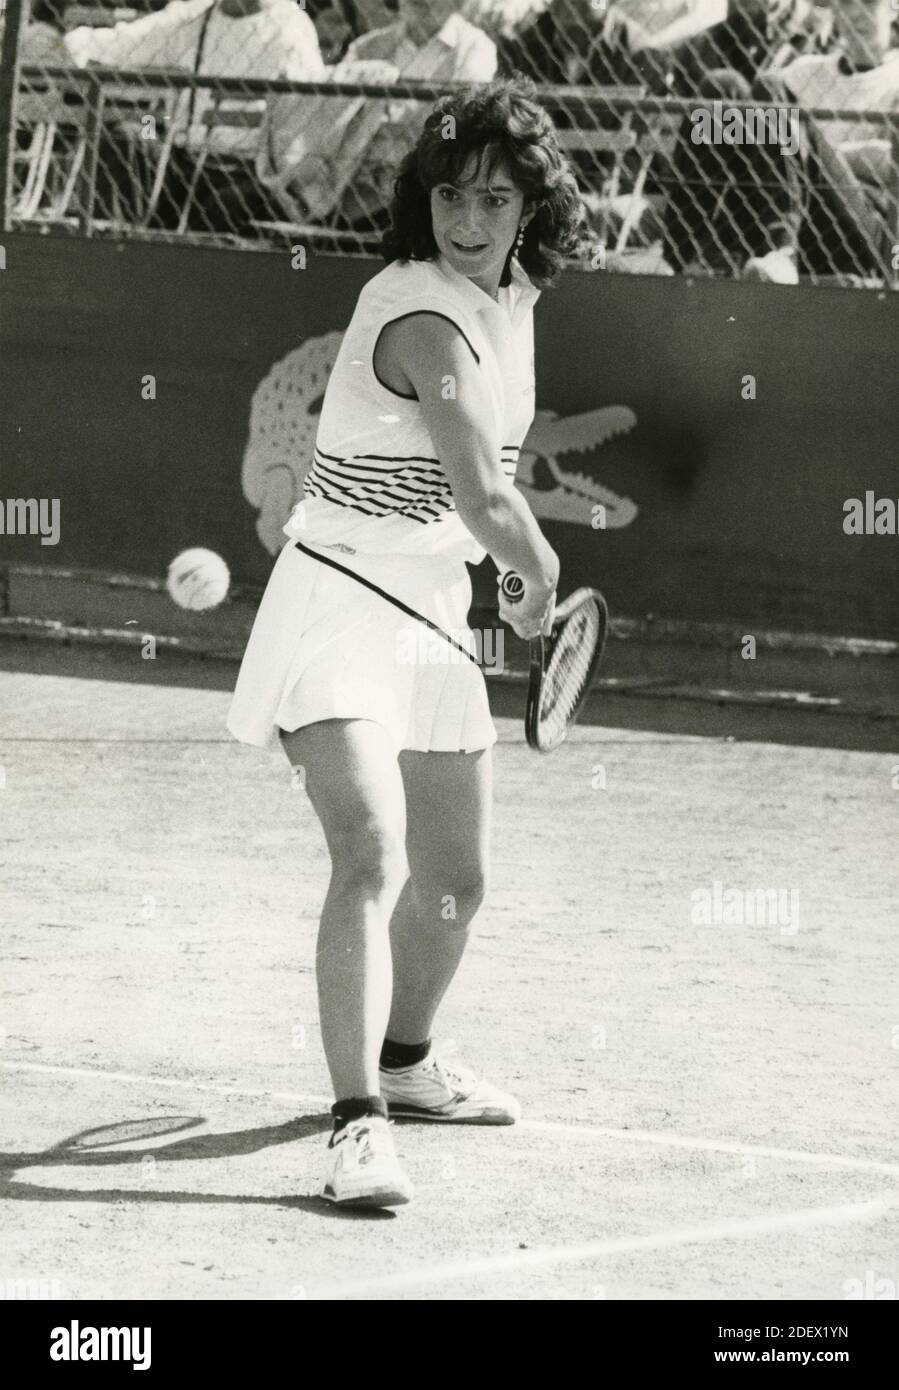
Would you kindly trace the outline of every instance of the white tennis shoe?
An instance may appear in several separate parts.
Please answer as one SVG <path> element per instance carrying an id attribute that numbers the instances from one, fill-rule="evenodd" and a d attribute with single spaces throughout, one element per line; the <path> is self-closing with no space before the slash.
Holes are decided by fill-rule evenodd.
<path id="1" fill-rule="evenodd" d="M 393 1137 L 387 1120 L 379 1116 L 367 1116 L 349 1123 L 330 1139 L 327 1152 L 328 1164 L 321 1195 L 326 1200 L 341 1205 L 359 1207 L 392 1207 L 410 1202 L 414 1192 L 413 1186 L 401 1168 L 394 1148 Z"/>
<path id="2" fill-rule="evenodd" d="M 459 1063 L 443 1059 L 432 1050 L 424 1061 L 400 1070 L 380 1069 L 379 1078 L 382 1097 L 387 1103 L 391 1117 L 412 1118 L 449 1123 L 514 1124 L 521 1116 L 521 1106 L 517 1099 L 480 1078 L 472 1071 Z"/>

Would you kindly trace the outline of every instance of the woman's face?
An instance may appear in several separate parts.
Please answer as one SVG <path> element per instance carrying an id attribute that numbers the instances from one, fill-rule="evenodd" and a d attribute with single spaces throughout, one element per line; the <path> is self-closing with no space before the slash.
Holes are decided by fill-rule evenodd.
<path id="1" fill-rule="evenodd" d="M 505 165 L 498 162 L 488 176 L 486 159 L 481 159 L 481 166 L 475 178 L 476 157 L 472 154 L 461 173 L 459 183 L 439 183 L 432 189 L 430 198 L 433 232 L 438 249 L 455 269 L 466 276 L 491 296 L 495 295 L 509 251 L 515 241 L 520 225 L 526 224 L 532 213 L 526 209 L 524 194 L 515 185 Z"/>

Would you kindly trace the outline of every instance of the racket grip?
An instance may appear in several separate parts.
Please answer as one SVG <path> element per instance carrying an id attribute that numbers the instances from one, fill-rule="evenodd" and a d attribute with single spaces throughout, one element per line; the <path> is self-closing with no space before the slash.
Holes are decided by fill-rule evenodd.
<path id="1" fill-rule="evenodd" d="M 524 595 L 525 586 L 522 577 L 515 572 L 510 570 L 503 575 L 501 582 L 501 591 L 507 603 L 511 605 L 520 602 Z"/>

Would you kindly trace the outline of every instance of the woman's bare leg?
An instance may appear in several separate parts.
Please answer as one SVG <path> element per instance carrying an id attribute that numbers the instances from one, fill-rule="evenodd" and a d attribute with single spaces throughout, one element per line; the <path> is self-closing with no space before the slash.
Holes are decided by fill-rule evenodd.
<path id="1" fill-rule="evenodd" d="M 389 924 L 393 963 L 393 995 L 387 1035 L 392 1042 L 414 1044 L 428 1039 L 436 1012 L 457 970 L 469 937 L 469 927 L 483 899 L 487 882 L 492 793 L 492 758 L 490 749 L 469 754 L 402 751 L 399 757 L 406 802 L 406 849 L 410 873 Z"/>
<path id="2" fill-rule="evenodd" d="M 317 953 L 317 981 L 322 1041 L 337 1100 L 379 1094 L 378 1064 L 390 1008 L 392 984 L 389 923 L 407 872 L 404 850 L 405 816 L 404 791 L 395 747 L 384 729 L 373 721 L 332 719 L 282 734 L 282 742 L 293 766 L 305 769 L 305 788 L 323 828 L 332 863 L 331 879 L 321 914 Z"/>

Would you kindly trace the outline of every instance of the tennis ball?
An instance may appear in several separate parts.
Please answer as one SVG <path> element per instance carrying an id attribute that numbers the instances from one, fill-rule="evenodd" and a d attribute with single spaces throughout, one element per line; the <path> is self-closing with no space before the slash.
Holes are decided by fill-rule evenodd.
<path id="1" fill-rule="evenodd" d="M 169 566 L 166 582 L 166 588 L 169 595 L 178 606 L 194 611 L 204 611 L 215 607 L 221 603 L 227 595 L 230 583 L 230 573 L 224 560 L 214 552 L 203 548 L 192 548 L 182 552 L 175 557 Z"/>

